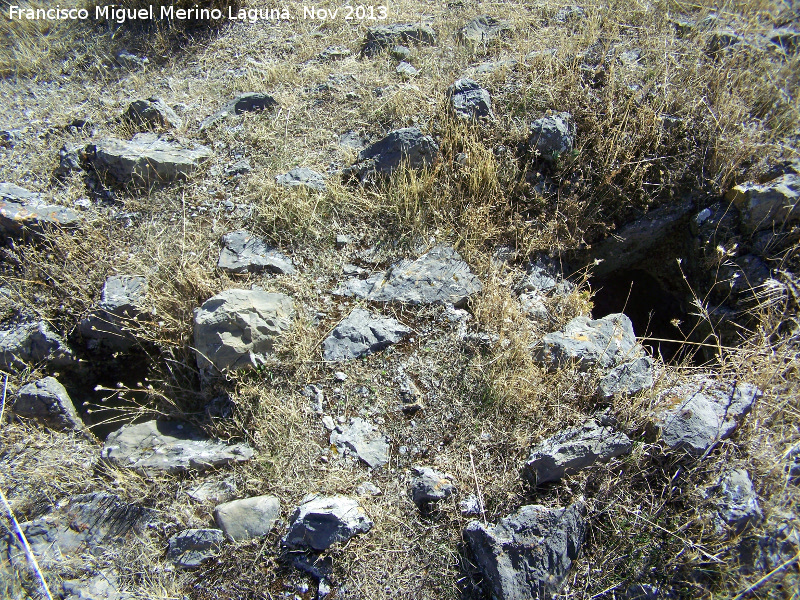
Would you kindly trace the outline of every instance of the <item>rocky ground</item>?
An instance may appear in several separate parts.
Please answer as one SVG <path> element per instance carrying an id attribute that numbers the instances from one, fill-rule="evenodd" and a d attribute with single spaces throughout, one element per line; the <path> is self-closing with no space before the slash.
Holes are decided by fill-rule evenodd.
<path id="1" fill-rule="evenodd" d="M 491 4 L 392 3 L 385 19 L 311 19 L 292 6 L 296 19 L 208 23 L 4 22 L 8 44 L 0 54 L 0 365 L 2 369 L 0 591 L 7 598 L 576 598 L 796 598 L 800 580 L 798 330 L 798 59 L 800 15 L 790 2 L 736 3 Z"/>

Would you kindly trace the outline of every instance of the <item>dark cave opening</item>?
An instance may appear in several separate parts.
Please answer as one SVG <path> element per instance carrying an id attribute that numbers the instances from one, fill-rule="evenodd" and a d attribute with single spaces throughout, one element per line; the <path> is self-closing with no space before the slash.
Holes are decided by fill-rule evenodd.
<path id="1" fill-rule="evenodd" d="M 690 324 L 693 320 L 687 313 L 679 297 L 675 292 L 665 289 L 661 282 L 644 270 L 632 269 L 622 272 L 616 272 L 603 277 L 590 278 L 590 284 L 594 294 L 593 299 L 594 305 L 593 318 L 600 318 L 611 313 L 623 312 L 631 319 L 637 338 L 644 338 L 641 343 L 655 356 L 661 356 L 666 362 L 677 362 L 692 358 L 694 353 L 692 346 L 683 344 L 684 336 L 681 332 L 691 330 Z"/>

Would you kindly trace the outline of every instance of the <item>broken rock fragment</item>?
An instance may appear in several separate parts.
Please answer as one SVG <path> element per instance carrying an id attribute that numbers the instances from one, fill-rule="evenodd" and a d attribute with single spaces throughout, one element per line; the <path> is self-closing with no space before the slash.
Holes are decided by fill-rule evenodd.
<path id="1" fill-rule="evenodd" d="M 44 361 L 53 366 L 63 366 L 73 364 L 74 356 L 71 350 L 58 335 L 53 332 L 46 321 L 30 321 L 24 319 L 3 324 L 0 328 L 0 365 L 7 368 L 24 368 L 27 363 Z"/>
<path id="2" fill-rule="evenodd" d="M 116 352 L 129 350 L 137 341 L 132 331 L 136 326 L 138 319 L 141 315 L 148 288 L 148 281 L 144 276 L 124 275 L 115 275 L 108 278 L 104 285 L 100 304 L 79 324 L 79 329 L 84 339 L 88 340 L 90 349 L 105 349 Z"/>
<path id="3" fill-rule="evenodd" d="M 527 478 L 532 485 L 540 485 L 547 482 L 558 480 L 566 474 L 571 474 L 591 466 L 598 461 L 605 461 L 629 453 L 633 447 L 630 439 L 623 433 L 614 431 L 609 427 L 601 426 L 591 419 L 580 427 L 568 429 L 546 440 L 534 447 L 523 469 L 523 476 Z"/>
<path id="4" fill-rule="evenodd" d="M 393 131 L 379 141 L 360 151 L 356 163 L 343 171 L 346 178 L 356 178 L 362 183 L 367 183 L 376 179 L 386 177 L 402 166 L 416 170 L 433 164 L 439 152 L 439 147 L 432 137 L 424 134 L 416 126 Z"/>
<path id="5" fill-rule="evenodd" d="M 368 355 L 379 351 L 399 341 L 412 331 L 393 318 L 374 315 L 367 310 L 358 308 L 354 310 L 333 329 L 331 333 L 323 342 L 323 358 L 327 361 L 343 361 Z"/>
<path id="6" fill-rule="evenodd" d="M 199 567 L 204 562 L 216 556 L 225 539 L 222 531 L 218 529 L 189 529 L 176 534 L 169 539 L 169 547 L 167 553 L 167 558 L 178 566 L 189 569 Z"/>
<path id="7" fill-rule="evenodd" d="M 217 524 L 228 537 L 237 542 L 263 536 L 270 532 L 280 515 L 280 501 L 277 497 L 265 495 L 227 502 L 216 507 L 214 511 L 214 517 Z"/>
<path id="8" fill-rule="evenodd" d="M 47 203 L 41 195 L 10 183 L 0 183 L 0 231 L 12 235 L 21 235 L 27 231 L 40 234 L 49 226 L 67 229 L 78 227 L 82 217 L 76 212 L 68 208 Z"/>
<path id="9" fill-rule="evenodd" d="M 447 93 L 450 99 L 451 108 L 454 114 L 461 119 L 474 120 L 482 118 L 487 118 L 492 116 L 492 108 L 491 97 L 488 91 L 483 88 L 476 82 L 470 79 L 463 78 L 458 80 L 448 88 Z"/>
<path id="10" fill-rule="evenodd" d="M 218 260 L 218 267 L 227 271 L 235 273 L 245 273 L 249 272 L 256 273 L 264 271 L 279 274 L 292 274 L 296 272 L 290 258 L 270 247 L 260 238 L 244 230 L 239 230 L 224 235 L 222 239 L 223 247 Z"/>
<path id="11" fill-rule="evenodd" d="M 38 419 L 57 429 L 76 430 L 83 430 L 84 426 L 66 389 L 54 377 L 47 377 L 28 384 L 19 389 L 13 411 L 20 416 Z"/>
<path id="12" fill-rule="evenodd" d="M 362 54 L 368 57 L 373 57 L 383 50 L 399 44 L 417 44 L 432 45 L 436 43 L 434 30 L 430 26 L 415 24 L 394 24 L 373 27 L 368 30 L 362 49 Z"/>
<path id="13" fill-rule="evenodd" d="M 258 112 L 271 109 L 278 106 L 278 102 L 271 96 L 267 94 L 255 92 L 250 92 L 239 95 L 225 105 L 219 110 L 201 122 L 200 127 L 200 132 L 231 115 L 237 115 L 249 112 Z"/>
<path id="14" fill-rule="evenodd" d="M 123 120 L 127 121 L 135 126 L 144 128 L 148 130 L 155 129 L 179 129 L 183 123 L 174 111 L 164 101 L 159 98 L 147 98 L 149 99 L 137 100 L 131 103 L 126 111 L 123 115 Z"/>
<path id="15" fill-rule="evenodd" d="M 414 467 L 412 471 L 411 484 L 411 494 L 412 500 L 420 509 L 425 510 L 433 503 L 440 501 L 452 495 L 455 490 L 452 480 L 453 478 L 448 474 L 443 474 L 429 467 Z"/>
<path id="16" fill-rule="evenodd" d="M 335 427 L 330 436 L 330 444 L 335 447 L 340 454 L 348 454 L 356 456 L 372 468 L 377 468 L 386 464 L 389 459 L 389 444 L 387 438 L 370 423 L 358 417 L 351 419 L 349 424 Z"/>
<path id="17" fill-rule="evenodd" d="M 276 183 L 284 187 L 304 187 L 315 191 L 324 192 L 326 189 L 325 179 L 322 174 L 307 167 L 297 167 L 284 174 L 276 176 Z"/>
<path id="18" fill-rule="evenodd" d="M 352 498 L 341 496 L 325 497 L 317 495 L 309 495 L 304 498 L 291 517 L 289 529 L 282 542 L 289 548 L 306 548 L 318 551 L 325 550 L 335 543 L 347 541 L 358 534 L 369 532 L 373 523 L 356 501 Z"/>

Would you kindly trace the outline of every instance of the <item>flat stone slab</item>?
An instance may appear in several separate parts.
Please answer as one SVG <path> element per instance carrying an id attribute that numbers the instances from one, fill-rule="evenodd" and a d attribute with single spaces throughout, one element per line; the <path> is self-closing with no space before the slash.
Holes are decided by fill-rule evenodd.
<path id="1" fill-rule="evenodd" d="M 511 24 L 507 22 L 488 15 L 481 15 L 470 21 L 459 30 L 458 34 L 458 38 L 462 43 L 479 44 L 488 44 L 508 35 L 512 30 Z"/>
<path id="2" fill-rule="evenodd" d="M 49 226 L 65 229 L 76 228 L 82 221 L 81 215 L 74 210 L 45 202 L 41 195 L 10 183 L 0 183 L 0 231 L 13 235 L 22 235 L 26 230 L 36 233 L 41 233 Z"/>
<path id="3" fill-rule="evenodd" d="M 152 133 L 138 133 L 129 141 L 112 138 L 101 140 L 87 146 L 86 153 L 88 162 L 97 170 L 107 172 L 120 182 L 147 185 L 160 183 L 164 184 L 188 177 L 201 163 L 212 155 L 212 150 L 206 146 L 198 145 L 191 149 Z"/>
<path id="4" fill-rule="evenodd" d="M 21 320 L 4 324 L 0 330 L 0 365 L 9 368 L 23 368 L 30 362 L 46 362 L 51 365 L 58 366 L 66 366 L 74 363 L 74 356 L 72 352 L 62 339 L 51 330 L 47 322 L 43 321 L 31 321 Z"/>
<path id="5" fill-rule="evenodd" d="M 173 473 L 194 470 L 201 470 L 249 460 L 253 455 L 253 449 L 245 443 L 229 444 L 208 438 L 189 424 L 171 421 L 151 421 L 143 423 L 126 425 L 108 436 L 101 452 L 101 457 L 116 466 L 123 468 L 131 468 L 144 471 L 156 471 L 161 470 Z"/>
<path id="6" fill-rule="evenodd" d="M 549 508 L 539 505 L 522 506 L 516 513 L 502 519 L 496 524 L 485 525 L 479 521 L 471 521 L 464 530 L 464 536 L 475 558 L 477 565 L 486 579 L 492 597 L 501 600 L 545 599 L 555 596 L 560 590 L 572 564 L 577 557 L 584 538 L 586 526 L 584 516 L 585 509 L 582 503 L 577 503 L 565 508 Z"/>
<path id="7" fill-rule="evenodd" d="M 388 463 L 390 447 L 386 436 L 379 432 L 373 425 L 359 417 L 351 418 L 349 425 L 335 427 L 330 436 L 330 444 L 335 447 L 340 454 L 357 456 L 372 468 L 378 468 Z"/>
<path id="8" fill-rule="evenodd" d="M 237 542 L 263 536 L 270 532 L 280 515 L 280 500 L 274 496 L 264 495 L 224 503 L 217 506 L 214 511 L 214 517 L 218 526 L 228 537 Z"/>
<path id="9" fill-rule="evenodd" d="M 284 174 L 276 176 L 276 183 L 284 187 L 305 187 L 314 191 L 324 192 L 326 189 L 325 178 L 322 174 L 307 167 L 297 167 Z"/>
<path id="10" fill-rule="evenodd" d="M 787 173 L 765 184 L 761 185 L 751 182 L 736 186 L 726 194 L 726 199 L 734 204 L 740 212 L 742 228 L 748 233 L 775 227 L 780 227 L 786 224 L 800 221 L 800 175 Z"/>
<path id="11" fill-rule="evenodd" d="M 482 284 L 455 250 L 447 246 L 437 246 L 427 253 L 415 260 L 405 260 L 395 265 L 387 272 L 374 275 L 365 280 L 353 279 L 348 280 L 333 293 L 341 295 L 361 297 L 371 301 L 384 302 L 397 302 L 411 304 L 452 304 L 458 307 L 464 305 L 469 296 L 478 293 L 482 290 Z"/>
<path id="12" fill-rule="evenodd" d="M 316 495 L 306 496 L 294 512 L 290 520 L 289 530 L 282 541 L 288 548 L 307 548 L 322 552 L 337 542 L 346 542 L 356 535 L 370 531 L 373 523 L 355 499 L 342 496 L 324 497 Z"/>
<path id="13" fill-rule="evenodd" d="M 79 330 L 83 338 L 87 340 L 90 349 L 104 349 L 114 352 L 128 350 L 137 343 L 133 330 L 143 310 L 148 288 L 148 282 L 146 277 L 134 275 L 115 275 L 108 278 L 104 284 L 100 303 L 79 325 Z"/>
<path id="14" fill-rule="evenodd" d="M 157 512 L 135 504 L 126 504 L 117 496 L 99 493 L 91 493 L 73 496 L 62 506 L 55 509 L 46 515 L 29 522 L 21 523 L 21 527 L 34 553 L 43 567 L 62 562 L 65 558 L 78 557 L 87 552 L 100 557 L 104 552 L 134 543 L 136 536 L 142 534 L 147 524 L 156 520 Z M 12 565 L 27 566 L 27 561 L 14 536 L 9 534 L 0 538 L 0 559 L 7 558 Z"/>
<path id="15" fill-rule="evenodd" d="M 237 115 L 249 112 L 258 112 L 266 110 L 270 110 L 278 106 L 278 102 L 271 96 L 267 94 L 255 92 L 249 92 L 237 96 L 225 105 L 219 110 L 202 121 L 200 125 L 200 132 L 232 115 Z"/>
<path id="16" fill-rule="evenodd" d="M 199 567 L 206 561 L 215 557 L 225 540 L 223 532 L 218 529 L 189 529 L 176 534 L 169 539 L 168 544 L 167 559 L 180 567 L 190 569 Z"/>
<path id="17" fill-rule="evenodd" d="M 411 127 L 393 131 L 379 141 L 360 151 L 356 163 L 343 171 L 346 178 L 355 178 L 363 183 L 367 183 L 379 178 L 385 178 L 402 166 L 416 170 L 433 164 L 439 152 L 439 147 L 432 137 L 424 134 L 416 127 Z"/>
<path id="18" fill-rule="evenodd" d="M 629 453 L 632 448 L 632 441 L 624 434 L 613 430 L 609 427 L 601 427 L 595 421 L 591 420 L 579 427 L 568 429 L 552 437 L 533 447 L 523 469 L 523 475 L 534 486 L 561 479 L 565 474 L 572 474 L 589 467 L 599 461 L 605 461 Z"/>
<path id="19" fill-rule="evenodd" d="M 213 296 L 194 312 L 194 343 L 198 367 L 202 368 L 214 367 L 219 370 L 255 367 L 265 362 L 268 355 L 272 353 L 277 338 L 290 327 L 294 313 L 293 301 L 287 295 L 256 290 L 229 289 Z"/>
<path id="20" fill-rule="evenodd" d="M 235 273 L 258 273 L 264 271 L 279 274 L 295 274 L 296 270 L 288 257 L 267 245 L 262 239 L 249 233 L 245 230 L 239 230 L 224 235 L 222 239 L 223 247 L 218 260 L 218 267 L 227 271 Z"/>
<path id="21" fill-rule="evenodd" d="M 463 78 L 458 80 L 448 88 L 447 93 L 450 103 L 451 109 L 456 116 L 462 119 L 470 120 L 474 120 L 482 118 L 490 118 L 492 115 L 492 104 L 491 97 L 488 91 L 480 86 L 477 82 L 467 78 Z"/>
<path id="22" fill-rule="evenodd" d="M 636 358 L 642 352 L 637 346 L 632 324 L 629 318 L 621 313 L 613 313 L 595 321 L 584 316 L 576 317 L 567 324 L 562 331 L 546 334 L 534 349 L 534 359 L 552 371 L 575 364 L 582 371 L 586 371 L 596 366 L 603 368 L 613 368 L 624 361 Z"/>
<path id="23" fill-rule="evenodd" d="M 369 28 L 362 48 L 362 54 L 369 57 L 375 56 L 383 50 L 399 44 L 415 44 L 434 45 L 436 41 L 434 30 L 429 26 L 417 24 L 393 24 L 391 25 L 383 25 Z"/>
<path id="24" fill-rule="evenodd" d="M 13 407 L 13 412 L 21 416 L 40 420 L 57 429 L 61 429 L 82 431 L 85 427 L 66 389 L 54 377 L 47 377 L 28 384 L 19 389 Z"/>
<path id="25" fill-rule="evenodd" d="M 323 358 L 327 361 L 343 361 L 368 355 L 379 351 L 397 342 L 410 333 L 411 329 L 403 325 L 393 318 L 375 315 L 364 309 L 356 308 L 333 329 L 331 333 L 323 342 Z"/>
<path id="26" fill-rule="evenodd" d="M 690 453 L 699 455 L 709 450 L 720 441 L 730 436 L 750 411 L 756 399 L 762 396 L 762 392 L 752 384 L 741 382 L 718 381 L 702 375 L 697 375 L 688 381 L 670 388 L 660 395 L 658 404 L 661 407 L 654 420 L 661 430 L 661 437 L 669 447 L 684 450 Z"/>

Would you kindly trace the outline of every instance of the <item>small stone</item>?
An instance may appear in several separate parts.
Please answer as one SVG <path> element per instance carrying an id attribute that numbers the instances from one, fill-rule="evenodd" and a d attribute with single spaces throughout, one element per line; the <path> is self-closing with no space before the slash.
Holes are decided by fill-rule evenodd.
<path id="1" fill-rule="evenodd" d="M 0 183 L 0 231 L 12 235 L 18 236 L 30 232 L 38 235 L 50 227 L 69 229 L 74 228 L 79 225 L 82 219 L 80 214 L 68 208 L 46 203 L 41 195 L 9 183 Z"/>
<path id="2" fill-rule="evenodd" d="M 92 311 L 79 325 L 79 330 L 84 339 L 88 340 L 88 347 L 93 350 L 102 349 L 114 352 L 130 350 L 137 342 L 134 332 L 143 313 L 144 305 L 148 290 L 148 282 L 145 277 L 133 275 L 115 275 L 108 278 L 104 284 L 100 303 Z"/>
<path id="3" fill-rule="evenodd" d="M 787 224 L 800 221 L 800 207 L 797 203 L 800 199 L 800 175 L 789 173 L 781 176 L 763 185 L 750 182 L 736 186 L 726 194 L 726 199 L 736 206 L 741 216 L 741 224 L 746 233 L 752 233 L 760 230 L 781 227 Z"/>
<path id="4" fill-rule="evenodd" d="M 266 272 L 291 275 L 297 273 L 290 258 L 267 245 L 265 241 L 245 230 L 238 230 L 224 235 L 222 239 L 223 248 L 220 254 L 217 267 L 233 273 L 253 273 Z"/>
<path id="5" fill-rule="evenodd" d="M 0 330 L 0 365 L 7 368 L 23 369 L 31 362 L 45 362 L 54 366 L 65 366 L 73 364 L 74 356 L 72 352 L 60 337 L 51 331 L 47 322 L 21 320 L 3 324 Z"/>
<path id="6" fill-rule="evenodd" d="M 64 387 L 54 377 L 47 377 L 26 385 L 19 389 L 13 409 L 16 414 L 25 417 L 38 419 L 57 429 L 63 429 L 80 431 L 84 430 L 84 425 L 77 412 L 69 395 Z"/>
<path id="7" fill-rule="evenodd" d="M 411 493 L 412 501 L 422 510 L 427 510 L 432 504 L 445 499 L 454 493 L 455 487 L 452 482 L 453 477 L 447 474 L 443 474 L 429 467 L 415 467 L 412 469 L 411 484 Z"/>
<path id="8" fill-rule="evenodd" d="M 244 175 L 251 172 L 252 168 L 250 163 L 248 159 L 243 159 L 231 165 L 225 169 L 225 175 L 230 178 L 236 177 L 240 175 Z"/>
<path id="9" fill-rule="evenodd" d="M 219 528 L 231 539 L 237 542 L 263 536 L 270 532 L 280 515 L 280 500 L 273 496 L 265 495 L 233 501 L 218 505 L 214 511 L 214 518 Z"/>
<path id="10" fill-rule="evenodd" d="M 208 502 L 216 504 L 227 502 L 233 500 L 238 493 L 238 489 L 233 478 L 229 477 L 221 481 L 205 481 L 190 490 L 187 494 L 193 499 L 199 502 Z"/>
<path id="11" fill-rule="evenodd" d="M 458 38 L 462 43 L 479 44 L 488 44 L 508 35 L 512 30 L 510 23 L 500 20 L 488 15 L 481 15 L 472 20 L 459 30 L 458 34 Z"/>
<path id="12" fill-rule="evenodd" d="M 481 514 L 480 499 L 475 495 L 470 495 L 459 502 L 459 509 L 462 516 L 476 516 Z"/>
<path id="13" fill-rule="evenodd" d="M 345 426 L 340 426 L 333 430 L 330 436 L 330 444 L 336 447 L 340 454 L 348 454 L 355 455 L 366 463 L 370 468 L 378 468 L 389 462 L 389 444 L 387 438 L 370 423 L 358 417 L 351 419 L 349 424 Z"/>
<path id="14" fill-rule="evenodd" d="M 618 395 L 631 395 L 652 387 L 653 383 L 653 359 L 647 356 L 643 356 L 623 363 L 615 367 L 601 379 L 598 385 L 598 394 L 606 399 Z"/>
<path id="15" fill-rule="evenodd" d="M 491 97 L 488 91 L 483 88 L 476 82 L 470 79 L 464 78 L 458 80 L 448 88 L 447 92 L 452 110 L 456 116 L 462 119 L 473 120 L 492 117 L 492 108 Z"/>
<path id="16" fill-rule="evenodd" d="M 311 169 L 304 167 L 297 167 L 284 174 L 276 176 L 276 183 L 284 187 L 304 187 L 314 191 L 324 192 L 326 189 L 325 179 L 323 175 Z"/>
<path id="17" fill-rule="evenodd" d="M 371 482 L 363 482 L 358 486 L 356 490 L 356 494 L 361 497 L 368 496 L 378 496 L 382 494 L 381 489 Z"/>
<path id="18" fill-rule="evenodd" d="M 592 420 L 579 427 L 568 429 L 546 440 L 534 447 L 523 469 L 523 475 L 534 486 L 557 480 L 568 474 L 572 474 L 589 467 L 599 461 L 604 462 L 616 457 L 630 453 L 633 445 L 627 436 L 608 427 L 602 427 Z"/>
<path id="19" fill-rule="evenodd" d="M 587 18 L 587 13 L 582 7 L 575 5 L 570 5 L 560 8 L 554 17 L 554 21 L 563 24 L 580 21 Z"/>
<path id="20" fill-rule="evenodd" d="M 338 381 L 342 382 L 346 381 L 348 377 L 347 376 L 344 372 L 340 371 L 336 371 L 335 373 L 334 371 L 334 378 Z"/>
<path id="21" fill-rule="evenodd" d="M 346 542 L 359 533 L 367 533 L 371 528 L 373 523 L 354 499 L 341 496 L 325 497 L 315 495 L 305 497 L 290 519 L 289 530 L 282 541 L 288 548 L 308 548 L 318 551 L 324 551 L 336 542 Z"/>
<path id="22" fill-rule="evenodd" d="M 563 112 L 552 116 L 538 119 L 531 124 L 531 132 L 528 142 L 531 149 L 539 152 L 544 158 L 549 160 L 572 151 L 575 143 L 575 126 L 569 113 Z"/>
<path id="23" fill-rule="evenodd" d="M 407 62 L 403 61 L 397 65 L 396 69 L 396 73 L 406 78 L 410 78 L 414 77 L 418 74 L 418 70 L 414 66 Z"/>
<path id="24" fill-rule="evenodd" d="M 169 540 L 169 547 L 167 553 L 167 558 L 178 566 L 189 569 L 199 567 L 204 562 L 216 556 L 225 539 L 222 531 L 218 529 L 189 529 L 172 536 Z"/>
<path id="25" fill-rule="evenodd" d="M 430 135 L 424 135 L 416 126 L 393 131 L 381 140 L 360 151 L 356 163 L 352 166 L 344 170 L 345 178 L 355 177 L 364 184 L 377 178 L 387 177 L 402 165 L 412 169 L 417 170 L 432 165 L 439 152 L 439 147 Z"/>
<path id="26" fill-rule="evenodd" d="M 414 43 L 419 44 L 432 45 L 436 43 L 435 33 L 430 26 L 416 24 L 394 24 L 390 25 L 383 25 L 369 28 L 362 49 L 362 55 L 369 57 L 374 57 L 383 50 L 397 45 Z"/>
<path id="27" fill-rule="evenodd" d="M 332 432 L 336 427 L 336 425 L 333 419 L 330 415 L 325 415 L 322 419 L 323 424 L 327 430 Z"/>
<path id="28" fill-rule="evenodd" d="M 404 61 L 408 59 L 411 55 L 411 51 L 408 47 L 401 45 L 396 45 L 390 49 L 390 53 L 392 57 L 399 61 Z"/>
<path id="29" fill-rule="evenodd" d="M 348 57 L 351 53 L 348 48 L 341 46 L 327 46 L 319 55 L 319 60 L 324 61 L 331 61 L 340 60 Z"/>
<path id="30" fill-rule="evenodd" d="M 142 68 L 149 64 L 150 60 L 146 57 L 141 57 L 124 50 L 119 52 L 115 55 L 116 61 L 119 65 L 130 70 Z"/>
<path id="31" fill-rule="evenodd" d="M 323 341 L 323 358 L 327 361 L 342 361 L 365 356 L 379 351 L 399 341 L 412 331 L 408 328 L 392 318 L 375 315 L 366 310 L 358 308 L 353 311 L 332 330 L 330 335 Z"/>
<path id="32" fill-rule="evenodd" d="M 270 95 L 256 92 L 250 92 L 239 95 L 228 103 L 215 113 L 203 120 L 200 125 L 200 132 L 232 115 L 238 115 L 249 112 L 258 112 L 272 109 L 278 106 L 278 102 Z"/>
<path id="33" fill-rule="evenodd" d="M 732 527 L 738 535 L 752 525 L 758 524 L 763 517 L 752 482 L 746 470 L 742 469 L 733 469 L 724 474 L 721 478 L 717 487 L 718 501 L 717 499 L 718 511 L 715 521 L 718 533 L 723 534 L 726 525 Z"/>
<path id="34" fill-rule="evenodd" d="M 149 98 L 145 100 L 138 100 L 131 103 L 122 118 L 126 121 L 135 126 L 142 127 L 146 129 L 180 129 L 182 122 L 175 112 L 159 98 Z"/>
<path id="35" fill-rule="evenodd" d="M 301 393 L 304 396 L 311 399 L 314 412 L 321 414 L 324 409 L 324 402 L 325 398 L 323 390 L 317 385 L 310 384 L 305 386 Z"/>

